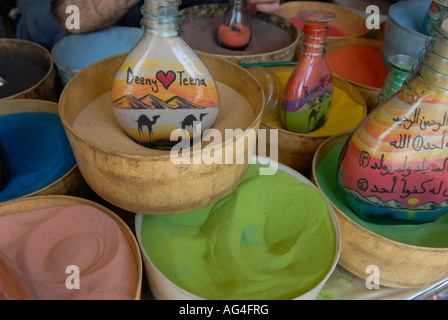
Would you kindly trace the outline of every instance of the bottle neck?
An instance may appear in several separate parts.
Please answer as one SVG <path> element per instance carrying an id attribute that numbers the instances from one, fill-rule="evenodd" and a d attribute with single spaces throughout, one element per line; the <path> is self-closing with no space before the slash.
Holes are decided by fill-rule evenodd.
<path id="1" fill-rule="evenodd" d="M 325 52 L 326 40 L 328 27 L 328 23 L 336 17 L 335 14 L 324 10 L 310 10 L 306 11 L 300 11 L 297 15 L 304 23 L 303 35 L 302 42 L 302 55 L 309 56 L 322 56 Z"/>
<path id="2" fill-rule="evenodd" d="M 447 94 L 448 90 L 448 15 L 443 15 L 433 27 L 431 36 L 426 43 L 425 50 L 419 55 L 419 63 L 414 70 L 414 78 L 426 87 L 430 88 L 432 90 L 442 94 Z"/>
<path id="3" fill-rule="evenodd" d="M 142 26 L 146 33 L 150 33 L 156 35 L 168 37 L 181 35 L 182 31 L 180 24 L 183 16 L 178 13 L 178 8 L 181 3 L 181 0 L 145 0 L 141 10 L 143 17 L 141 22 Z"/>
<path id="4" fill-rule="evenodd" d="M 313 23 L 305 23 L 303 32 L 302 47 L 302 54 L 309 56 L 320 56 L 325 53 L 326 41 L 326 37 L 327 25 L 324 23 L 311 22 Z"/>
<path id="5" fill-rule="evenodd" d="M 229 0 L 229 7 L 234 8 L 234 10 L 243 11 L 245 11 L 247 6 L 247 1 L 245 0 Z"/>
<path id="6" fill-rule="evenodd" d="M 223 17 L 223 23 L 229 26 L 233 24 L 237 24 L 246 26 L 246 27 L 250 28 L 250 24 L 248 14 L 246 9 L 247 7 L 247 0 L 229 0 L 229 2 Z"/>

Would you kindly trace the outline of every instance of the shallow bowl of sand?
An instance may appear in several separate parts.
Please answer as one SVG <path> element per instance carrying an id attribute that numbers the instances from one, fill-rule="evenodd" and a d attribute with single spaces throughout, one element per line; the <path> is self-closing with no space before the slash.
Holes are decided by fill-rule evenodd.
<path id="1" fill-rule="evenodd" d="M 416 288 L 431 285 L 445 280 L 448 276 L 448 243 L 446 235 L 448 216 L 443 217 L 433 222 L 421 224 L 376 224 L 362 220 L 355 212 L 350 209 L 343 199 L 337 183 L 337 176 L 338 160 L 344 144 L 349 137 L 350 133 L 345 133 L 332 137 L 324 142 L 318 149 L 313 160 L 313 164 L 311 181 L 323 192 L 333 207 L 339 221 L 341 230 L 341 252 L 339 265 L 351 273 L 367 281 L 372 281 L 376 275 L 375 281 L 382 286 L 397 288 Z"/>
<path id="2" fill-rule="evenodd" d="M 249 45 L 243 50 L 228 49 L 220 46 L 217 40 L 217 35 L 227 4 L 206 4 L 193 6 L 180 11 L 183 16 L 182 26 L 184 31 L 183 37 L 188 44 L 196 51 L 206 53 L 232 61 L 239 64 L 250 63 L 256 63 L 276 61 L 293 61 L 301 38 L 301 33 L 294 23 L 283 17 L 275 13 L 265 13 L 258 11 L 248 13 L 251 21 L 252 36 Z M 200 32 L 201 36 L 197 37 Z"/>
<path id="3" fill-rule="evenodd" d="M 27 132 L 20 132 L 14 133 L 15 141 L 10 141 L 9 146 L 20 141 L 19 145 L 24 146 L 18 152 L 8 146 L 6 150 L 12 172 L 8 186 L 0 195 L 0 204 L 20 198 L 49 195 L 65 195 L 83 197 L 87 196 L 90 192 L 80 172 L 76 163 L 71 164 L 73 160 L 73 155 L 69 154 L 70 147 L 66 138 L 58 135 L 55 140 L 45 140 L 58 128 L 62 129 L 60 123 L 54 123 L 47 121 L 47 116 L 38 120 L 42 130 L 38 131 L 32 128 L 27 127 Z M 35 114 L 49 114 L 57 116 L 58 112 L 58 104 L 52 101 L 33 99 L 5 99 L 0 101 L 0 118 L 4 116 Z M 31 120 L 15 120 L 15 122 L 9 118 L 8 122 L 13 123 L 11 127 L 2 128 L 1 133 L 24 127 Z M 33 142 L 39 146 L 35 149 L 26 148 Z M 50 151 L 51 157 L 45 157 L 43 150 Z M 51 145 L 50 150 L 46 148 Z"/>
<path id="4" fill-rule="evenodd" d="M 51 53 L 44 47 L 34 42 L 18 39 L 4 38 L 0 40 L 0 62 L 1 76 L 8 82 L 3 85 L 0 94 L 2 100 L 13 99 L 39 99 L 53 101 L 57 102 L 57 93 L 56 71 Z"/>
<path id="5" fill-rule="evenodd" d="M 248 71 L 234 63 L 211 55 L 201 54 L 201 57 L 210 70 L 217 83 L 220 100 L 220 110 L 210 135 L 203 137 L 202 141 L 187 149 L 174 146 L 172 150 L 160 150 L 145 148 L 133 142 L 118 125 L 113 114 L 111 96 L 111 90 L 116 72 L 126 54 L 120 54 L 97 62 L 79 72 L 67 85 L 62 92 L 59 107 L 61 118 L 80 170 L 86 182 L 100 197 L 118 207 L 131 212 L 156 215 L 170 215 L 188 212 L 204 207 L 221 199 L 233 190 L 244 176 L 254 150 L 257 132 L 261 119 L 265 100 L 263 90 L 259 84 Z"/>
<path id="6" fill-rule="evenodd" d="M 15 279 L 18 285 L 26 282 L 34 300 L 140 300 L 143 274 L 142 258 L 135 236 L 127 224 L 111 210 L 95 202 L 83 198 L 61 195 L 46 195 L 19 199 L 0 205 L 0 225 L 1 233 L 0 246 L 5 257 L 10 261 L 9 265 L 15 268 Z M 0 285 L 0 297 L 5 286 Z M 16 288 L 12 282 L 12 289 Z M 16 295 L 13 299 L 19 299 Z"/>
<path id="7" fill-rule="evenodd" d="M 259 179 L 265 180 L 263 187 L 256 188 L 259 195 L 251 199 L 241 189 L 241 185 L 228 197 L 206 209 L 170 217 L 150 216 L 139 214 L 135 215 L 135 233 L 141 250 L 143 262 L 151 292 L 156 300 L 315 300 L 325 284 L 333 273 L 338 262 L 341 248 L 341 235 L 338 221 L 331 205 L 311 181 L 291 168 L 265 157 L 253 156 L 251 165 L 245 178 L 241 184 Z M 281 174 L 289 177 L 289 183 L 284 183 L 284 188 L 293 188 L 295 178 L 303 188 L 301 194 L 287 200 L 288 204 L 277 199 L 272 210 L 266 209 L 269 196 L 263 196 L 266 185 L 275 185 L 276 174 Z M 244 202 L 258 201 L 252 207 L 261 206 L 266 210 L 241 211 L 245 218 L 238 218 L 235 212 L 239 211 L 237 203 L 229 210 L 231 198 Z M 283 242 L 273 241 L 270 216 L 275 218 L 279 232 L 275 237 L 283 238 Z M 319 204 L 312 209 L 299 199 L 314 197 L 313 204 Z M 255 171 L 258 164 L 264 169 L 276 169 L 263 176 Z M 285 214 L 290 204 L 295 222 L 291 223 Z M 165 264 L 158 253 L 170 252 L 169 263 Z M 192 249 L 190 240 L 201 244 L 199 249 Z M 277 250 L 281 243 L 288 243 L 288 250 Z M 301 236 L 295 237 L 284 236 L 290 231 Z M 226 273 L 231 269 L 241 270 L 239 274 Z M 195 233 L 194 228 L 207 229 L 207 231 Z M 221 212 L 217 211 L 211 212 L 215 207 L 224 208 Z M 268 284 L 276 278 L 277 285 Z M 203 218 L 206 211 L 210 218 Z M 249 248 L 255 249 L 250 255 Z M 288 260 L 287 268 L 283 263 Z M 277 193 L 285 192 L 275 189 Z M 303 277 L 298 281 L 296 276 Z M 221 214 L 226 214 L 223 220 Z M 269 258 L 263 259 L 266 254 Z M 219 266 L 214 265 L 217 261 Z"/>
<path id="8" fill-rule="evenodd" d="M 375 39 L 361 38 L 340 38 L 328 43 L 326 50 L 326 56 L 330 67 L 338 64 L 338 62 L 343 63 L 341 60 L 346 58 L 340 53 L 344 51 L 347 53 L 362 49 L 359 54 L 352 53 L 353 55 L 350 61 L 355 65 L 354 58 L 359 63 L 357 66 L 358 70 L 364 66 L 368 70 L 362 77 L 353 73 L 352 68 L 348 68 L 343 71 L 337 67 L 332 70 L 357 89 L 361 94 L 365 100 L 369 112 L 373 110 L 378 104 L 378 96 L 384 84 L 385 79 L 388 73 L 387 68 L 382 59 L 381 55 L 383 42 Z M 363 55 L 370 52 L 368 59 Z M 377 56 L 374 55 L 376 52 Z"/>

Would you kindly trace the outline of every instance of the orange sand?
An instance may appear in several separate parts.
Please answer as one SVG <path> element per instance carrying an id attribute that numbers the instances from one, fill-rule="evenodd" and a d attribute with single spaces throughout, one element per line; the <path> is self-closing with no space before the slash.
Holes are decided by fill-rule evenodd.
<path id="1" fill-rule="evenodd" d="M 249 28 L 245 26 L 236 23 L 232 25 L 240 31 L 233 31 L 230 27 L 225 25 L 221 25 L 218 32 L 219 39 L 225 47 L 234 49 L 241 48 L 248 44 L 250 40 L 251 36 L 251 32 Z"/>
<path id="2" fill-rule="evenodd" d="M 358 46 L 349 46 L 344 48 L 326 56 L 327 62 L 332 72 L 346 79 L 356 83 L 376 88 L 382 88 L 388 72 L 384 64 L 380 53 L 370 48 Z"/>

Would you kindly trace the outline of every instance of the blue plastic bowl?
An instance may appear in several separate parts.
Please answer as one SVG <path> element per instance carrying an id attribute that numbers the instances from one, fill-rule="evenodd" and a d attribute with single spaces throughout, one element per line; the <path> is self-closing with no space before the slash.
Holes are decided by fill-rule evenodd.
<path id="1" fill-rule="evenodd" d="M 130 51 L 138 42 L 141 38 L 143 34 L 143 30 L 135 27 L 112 27 L 101 31 L 83 34 L 73 34 L 65 37 L 56 43 L 52 50 L 52 55 L 63 85 L 64 87 L 77 72 L 95 62 L 114 55 Z"/>
<path id="2" fill-rule="evenodd" d="M 386 30 L 383 42 L 383 58 L 385 65 L 389 67 L 388 58 L 394 55 L 403 54 L 418 58 L 420 52 L 424 49 L 426 41 L 429 38 L 424 31 L 424 20 L 431 3 L 431 0 L 415 0 L 413 1 L 404 1 L 396 3 L 389 8 Z"/>

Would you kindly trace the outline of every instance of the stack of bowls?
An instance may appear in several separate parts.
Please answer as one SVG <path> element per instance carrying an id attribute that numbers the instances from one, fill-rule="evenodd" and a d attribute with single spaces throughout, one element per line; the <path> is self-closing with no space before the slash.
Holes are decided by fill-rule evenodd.
<path id="1" fill-rule="evenodd" d="M 126 55 L 122 54 L 101 60 L 83 69 L 67 84 L 62 93 L 59 106 L 60 115 L 80 170 L 85 180 L 95 193 L 111 204 L 130 213 L 137 213 L 135 232 L 139 241 L 151 291 L 156 299 L 194 299 L 199 297 L 174 284 L 176 280 L 170 279 L 162 271 L 155 266 L 141 241 L 141 221 L 146 217 L 179 218 L 211 206 L 224 199 L 236 189 L 247 173 L 253 159 L 256 134 L 260 124 L 265 101 L 263 90 L 255 78 L 245 69 L 226 59 L 207 54 L 199 54 L 210 70 L 221 91 L 226 87 L 246 100 L 246 105 L 231 106 L 240 100 L 222 94 L 220 111 L 214 127 L 222 132 L 222 137 L 225 137 L 224 131 L 241 122 L 241 133 L 221 141 L 213 141 L 215 153 L 222 151 L 225 159 L 229 148 L 242 151 L 243 157 L 236 159 L 234 154 L 229 160 L 233 162 L 206 163 L 193 161 L 204 149 L 204 141 L 191 151 L 189 163 L 173 163 L 170 151 L 149 149 L 135 144 L 127 138 L 114 120 L 112 108 L 107 108 L 105 117 L 101 121 L 110 123 L 110 132 L 99 132 L 98 136 L 102 135 L 114 139 L 114 143 L 107 145 L 95 136 L 88 136 L 79 129 L 77 119 L 82 112 L 94 106 L 93 102 L 108 95 L 112 88 L 115 74 Z M 335 268 L 339 255 L 339 227 L 331 207 L 306 178 L 291 169 L 278 165 L 280 169 L 313 188 L 326 214 L 326 223 L 331 226 L 329 232 L 334 238 L 334 245 L 325 259 L 330 262 L 328 268 L 309 291 L 295 298 L 314 299 Z M 116 134 L 137 148 L 139 154 L 117 149 Z M 244 112 L 245 107 L 251 109 L 249 113 Z M 231 113 L 225 108 L 233 108 Z M 293 207 L 301 208 L 300 203 Z M 297 228 L 301 225 L 299 220 Z"/>
<path id="2" fill-rule="evenodd" d="M 412 57 L 417 58 L 425 46 L 425 44 L 429 37 L 424 31 L 423 28 L 424 19 L 431 3 L 429 0 L 412 0 L 408 1 L 402 1 L 392 5 L 389 9 L 383 43 L 383 59 L 386 65 L 389 57 L 399 54 L 404 54 Z"/>

